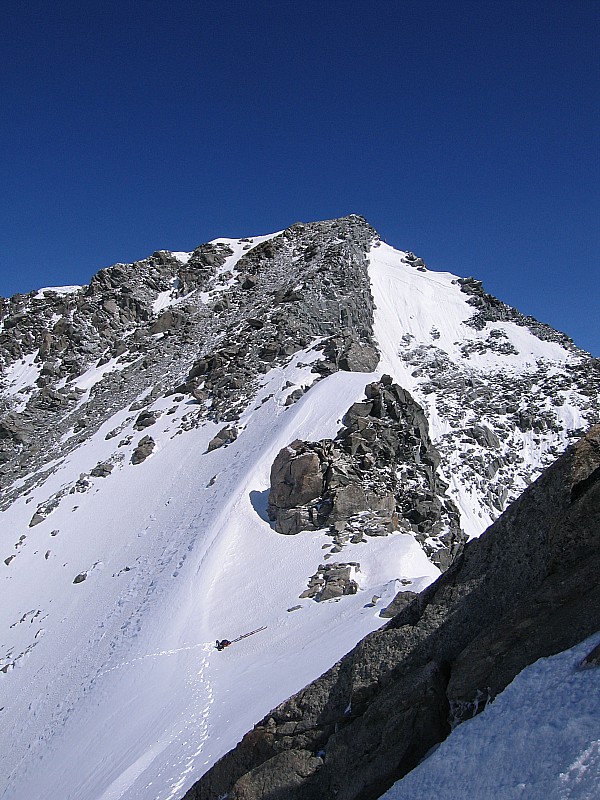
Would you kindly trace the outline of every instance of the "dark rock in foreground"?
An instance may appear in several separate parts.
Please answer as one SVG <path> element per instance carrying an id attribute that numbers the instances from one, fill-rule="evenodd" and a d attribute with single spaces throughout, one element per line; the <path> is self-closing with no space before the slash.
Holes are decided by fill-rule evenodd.
<path id="1" fill-rule="evenodd" d="M 571 447 L 477 540 L 471 541 L 447 572 L 381 629 L 369 635 L 329 671 L 271 712 L 202 778 L 185 796 L 186 800 L 214 800 L 227 794 L 228 800 L 316 800 L 321 797 L 342 800 L 373 800 L 412 768 L 450 732 L 451 724 L 474 715 L 530 663 L 575 645 L 600 628 L 600 585 L 596 579 L 600 568 L 600 426 L 596 426 L 579 442 Z"/>

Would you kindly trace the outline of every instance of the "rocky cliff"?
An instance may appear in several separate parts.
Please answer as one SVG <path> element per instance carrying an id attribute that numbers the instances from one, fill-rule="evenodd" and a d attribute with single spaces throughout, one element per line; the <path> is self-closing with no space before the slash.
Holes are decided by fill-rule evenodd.
<path id="1" fill-rule="evenodd" d="M 528 664 L 576 644 L 600 628 L 600 589 L 595 578 L 600 567 L 600 426 L 596 426 L 538 479 L 480 539 L 470 542 L 446 573 L 378 631 L 370 634 L 328 672 L 270 713 L 186 794 L 186 800 L 208 800 L 226 795 L 229 800 L 259 798 L 299 800 L 333 797 L 348 800 L 373 800 L 416 765 L 435 744 L 446 737 L 452 726 L 476 713 L 493 698 Z"/>

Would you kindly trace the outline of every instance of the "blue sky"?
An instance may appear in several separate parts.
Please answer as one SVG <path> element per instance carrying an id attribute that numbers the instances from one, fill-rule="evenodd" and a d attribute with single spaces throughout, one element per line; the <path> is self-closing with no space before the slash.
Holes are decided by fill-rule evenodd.
<path id="1" fill-rule="evenodd" d="M 4 0 L 2 16 L 3 44 L 0 77 L 0 295 L 43 286 L 87 282 L 97 269 L 119 261 L 134 261 L 158 249 L 188 250 L 217 236 L 245 236 L 278 230 L 299 220 L 310 221 L 361 212 L 390 244 L 417 252 L 431 267 L 480 278 L 491 293 L 571 335 L 577 344 L 600 356 L 600 334 L 597 329 L 599 232 L 599 56 L 600 2 L 575 0 L 353 2 L 291 2 L 77 1 Z"/>

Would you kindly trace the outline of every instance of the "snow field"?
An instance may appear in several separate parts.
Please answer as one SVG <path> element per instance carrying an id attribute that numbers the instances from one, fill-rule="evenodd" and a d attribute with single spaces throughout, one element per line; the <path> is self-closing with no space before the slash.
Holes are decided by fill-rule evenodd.
<path id="1" fill-rule="evenodd" d="M 423 586 L 439 574 L 410 536 L 400 534 L 347 549 L 338 558 L 362 563 L 356 578 L 363 591 L 354 596 L 321 604 L 297 598 L 324 557 L 329 539 L 319 532 L 287 537 L 274 533 L 263 517 L 271 463 L 278 450 L 297 437 L 315 439 L 335 435 L 342 416 L 375 374 L 339 373 L 319 382 L 297 404 L 285 409 L 283 386 L 289 378 L 295 385 L 307 379 L 307 369 L 294 366 L 315 356 L 308 352 L 299 355 L 286 370 L 274 370 L 243 417 L 239 439 L 229 446 L 206 454 L 206 446 L 218 428 L 213 423 L 174 437 L 179 420 L 192 406 L 184 404 L 120 449 L 125 458 L 107 478 L 92 479 L 91 490 L 66 494 L 48 518 L 30 530 L 27 523 L 38 505 L 115 452 L 120 436 L 105 441 L 106 432 L 138 416 L 124 410 L 113 417 L 33 493 L 33 502 L 22 500 L 2 515 L 2 545 L 11 547 L 22 530 L 27 537 L 3 575 L 2 629 L 10 632 L 13 657 L 35 641 L 35 646 L 0 678 L 7 691 L 3 712 L 2 755 L 8 781 L 0 797 L 13 800 L 44 794 L 74 800 L 154 799 L 176 798 L 263 715 L 330 666 L 368 632 L 384 623 L 377 613 L 395 595 L 397 577 Z M 129 464 L 132 448 L 145 432 L 156 438 L 157 450 L 140 466 Z M 268 628 L 219 654 L 213 647 L 215 638 L 230 638 L 262 625 Z M 27 611 L 40 609 L 39 617 L 10 628 Z M 168 408 L 172 398 L 161 398 L 153 407 Z M 375 593 L 382 597 L 374 609 L 367 606 Z M 75 575 L 86 573 L 85 581 L 73 585 Z M 259 397 L 275 394 L 262 404 Z"/>

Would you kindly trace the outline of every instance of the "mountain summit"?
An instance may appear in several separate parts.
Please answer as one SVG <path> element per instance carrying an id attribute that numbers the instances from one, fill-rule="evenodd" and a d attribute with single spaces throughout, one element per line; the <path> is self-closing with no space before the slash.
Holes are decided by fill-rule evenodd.
<path id="1" fill-rule="evenodd" d="M 379 628 L 461 558 L 468 540 L 476 539 L 564 450 L 599 419 L 600 364 L 564 335 L 488 295 L 479 281 L 432 270 L 413 253 L 393 250 L 360 215 L 303 225 L 267 236 L 213 240 L 189 253 L 160 251 L 141 261 L 101 269 L 87 286 L 53 287 L 0 300 L 0 515 L 3 600 L 0 609 L 1 756 L 6 778 L 2 800 L 47 796 L 85 800 L 177 799 L 270 710 L 327 670 L 366 635 Z M 233 643 L 217 651 L 215 641 Z"/>

